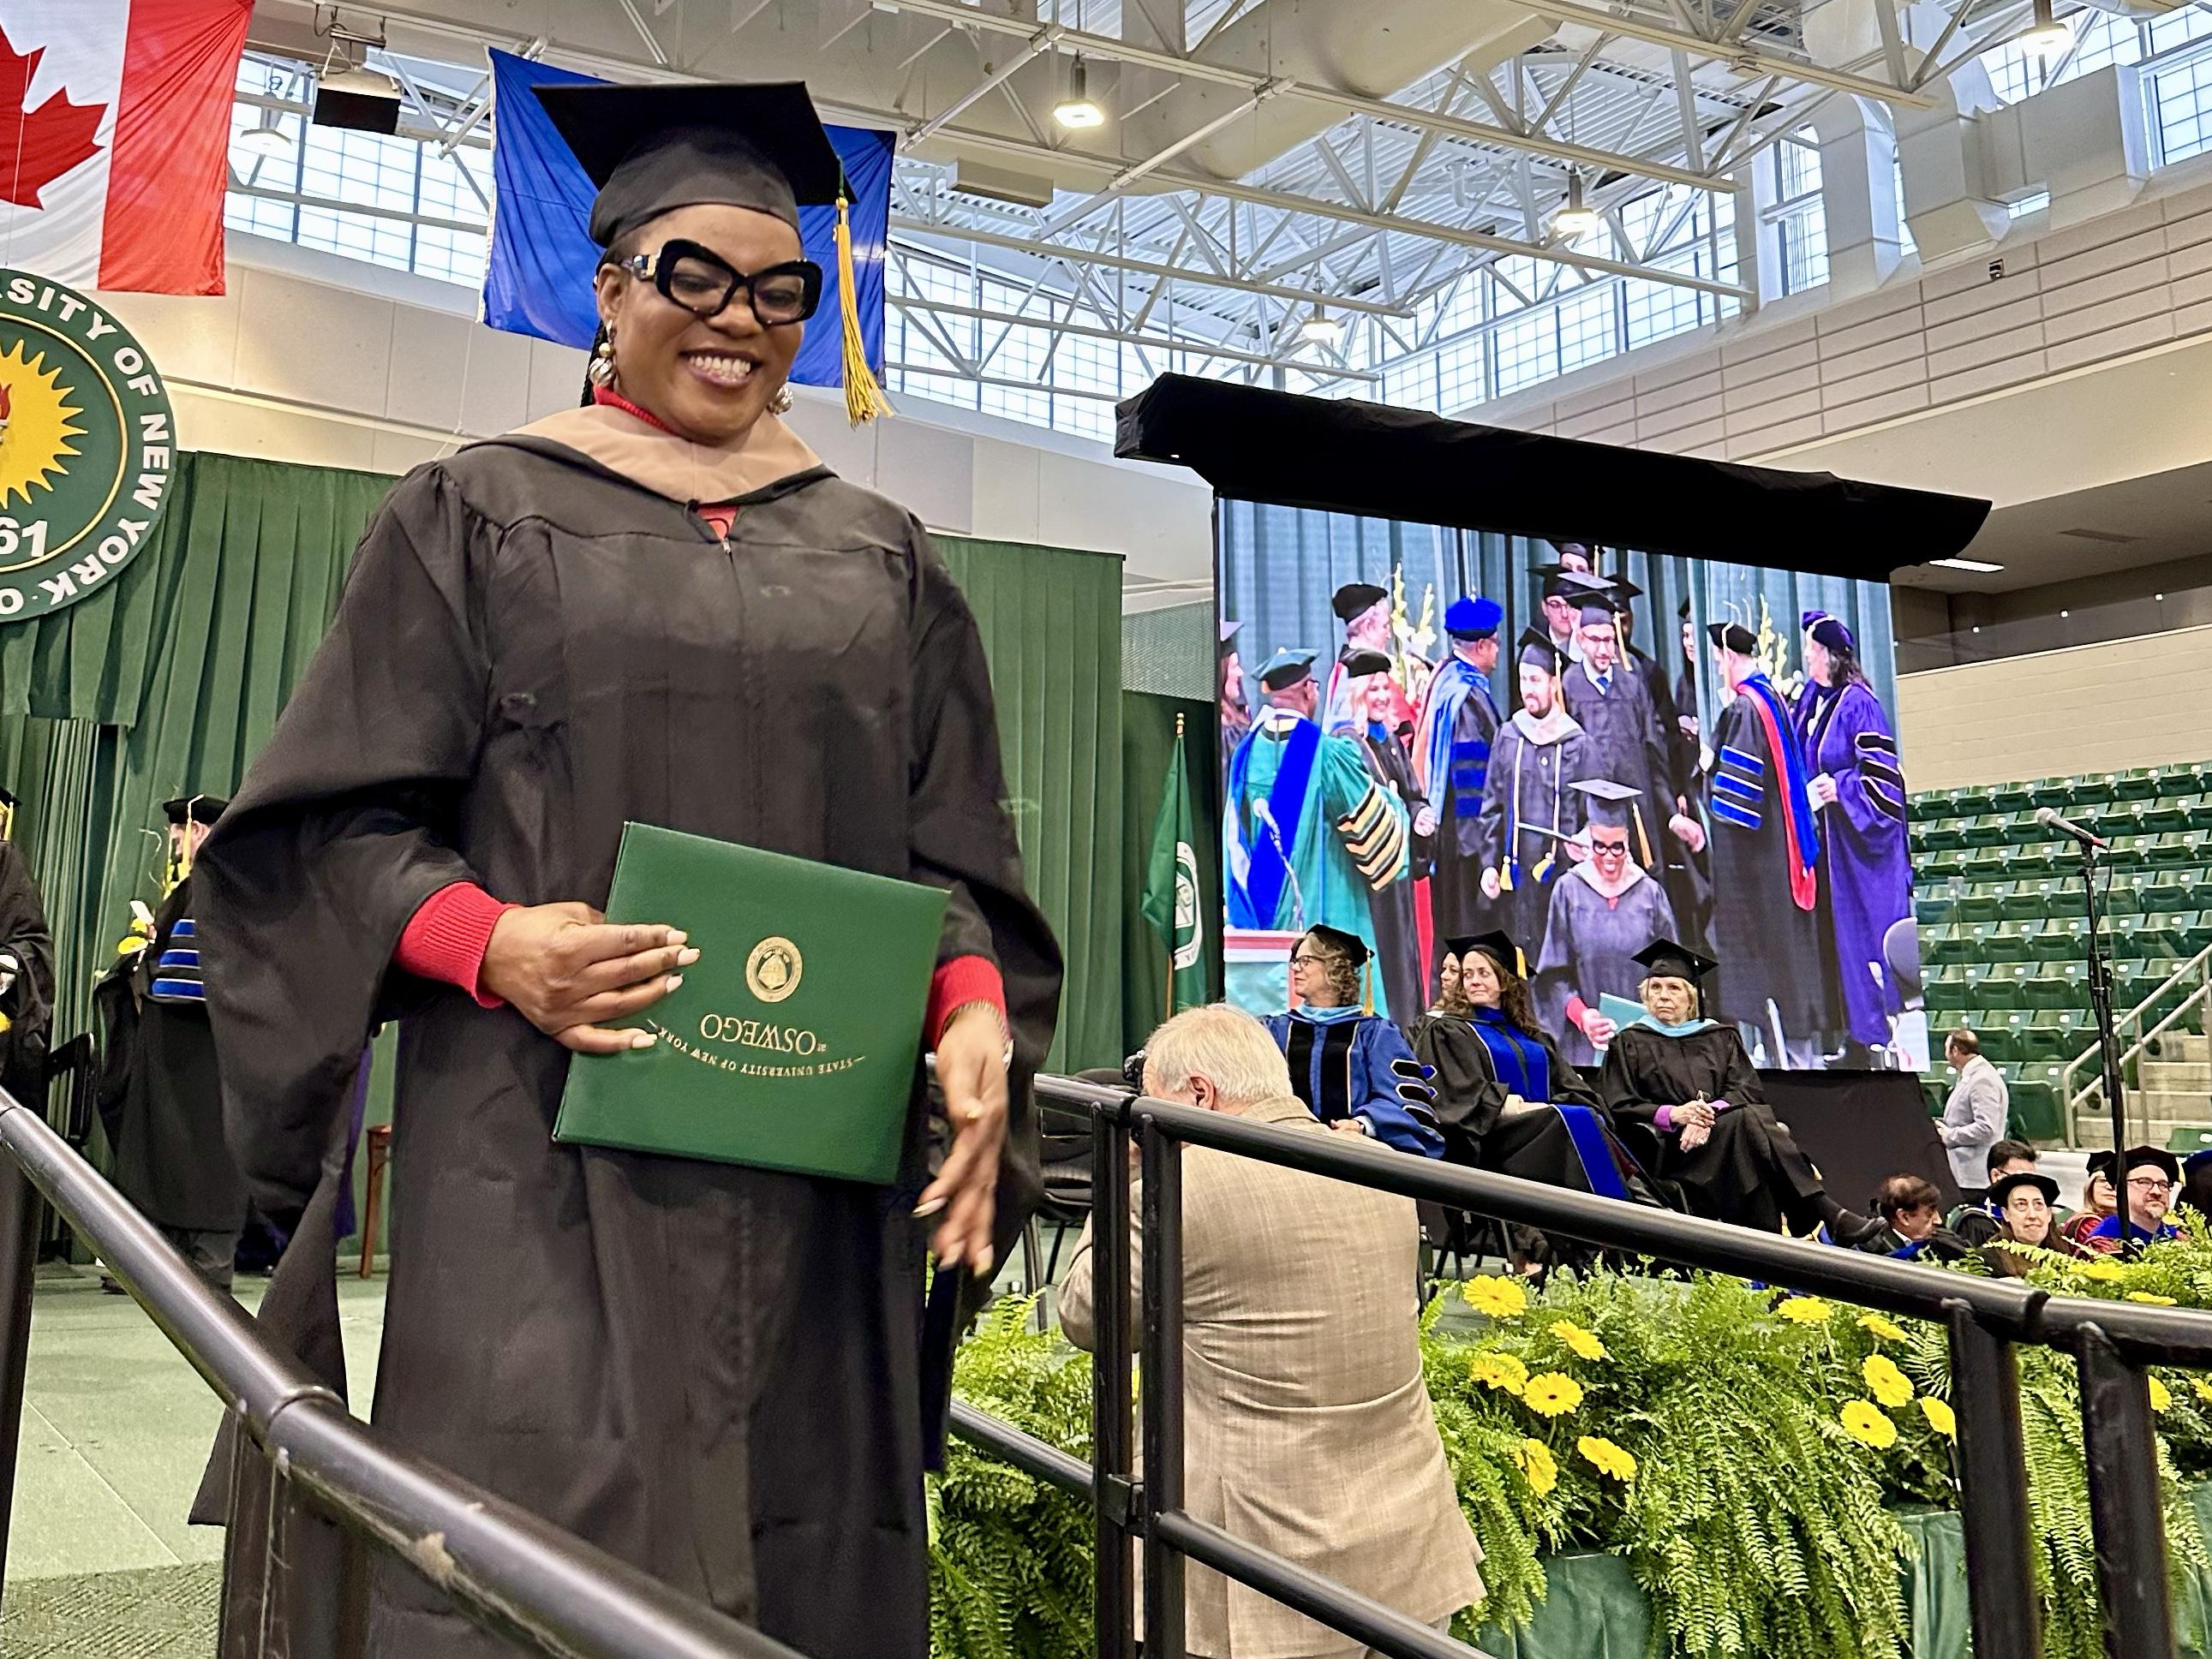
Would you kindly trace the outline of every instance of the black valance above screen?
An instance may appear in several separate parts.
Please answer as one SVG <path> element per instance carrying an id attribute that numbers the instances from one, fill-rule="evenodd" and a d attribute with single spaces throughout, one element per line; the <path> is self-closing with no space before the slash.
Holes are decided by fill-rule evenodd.
<path id="1" fill-rule="evenodd" d="M 1897 568 L 1958 554 L 1978 532 L 1992 506 L 1985 501 L 1801 472 L 1691 458 L 1480 425 L 1377 404 L 1310 397 L 1169 374 L 1118 406 L 1117 455 L 1190 466 L 1221 495 L 1340 513 L 1555 538 L 1881 581 Z"/>

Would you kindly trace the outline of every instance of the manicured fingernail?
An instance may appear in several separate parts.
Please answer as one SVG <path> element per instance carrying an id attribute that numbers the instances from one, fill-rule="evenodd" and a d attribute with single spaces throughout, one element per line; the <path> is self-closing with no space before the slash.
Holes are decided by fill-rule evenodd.
<path id="1" fill-rule="evenodd" d="M 670 945 L 683 945 L 688 941 L 688 933 L 679 930 L 671 930 L 666 936 L 666 944 Z"/>
<path id="2" fill-rule="evenodd" d="M 665 987 L 666 993 L 672 994 L 680 988 L 684 981 L 683 976 L 679 975 L 668 975 Z"/>
<path id="3" fill-rule="evenodd" d="M 957 1268 L 962 1259 L 962 1251 L 959 1246 L 954 1244 L 939 1257 L 939 1265 L 941 1269 L 949 1271 Z"/>
<path id="4" fill-rule="evenodd" d="M 993 1269 L 993 1260 L 990 1253 L 987 1252 L 975 1263 L 973 1269 L 974 1275 L 980 1279 L 987 1279 L 991 1276 Z"/>
<path id="5" fill-rule="evenodd" d="M 657 1035 L 647 1031 L 639 1031 L 633 1034 L 629 1046 L 634 1050 L 642 1050 L 654 1046 L 657 1042 Z"/>
<path id="6" fill-rule="evenodd" d="M 700 951 L 694 947 L 679 952 L 678 965 L 687 967 L 696 963 L 700 957 Z"/>
<path id="7" fill-rule="evenodd" d="M 917 1218 L 935 1215 L 945 1207 L 947 1200 L 944 1196 L 919 1202 L 912 1212 Z"/>

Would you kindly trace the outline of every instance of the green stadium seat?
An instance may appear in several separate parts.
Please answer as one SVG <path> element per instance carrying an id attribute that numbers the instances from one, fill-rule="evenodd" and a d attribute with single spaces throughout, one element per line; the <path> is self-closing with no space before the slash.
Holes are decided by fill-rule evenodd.
<path id="1" fill-rule="evenodd" d="M 1912 826 L 1912 842 L 1917 848 L 1925 851 L 1946 851 L 1966 845 L 1960 819 L 1947 818 Z"/>
<path id="2" fill-rule="evenodd" d="M 1966 786 L 1954 791 L 1948 810 L 1954 817 L 1965 817 L 1987 814 L 1993 810 L 1990 802 L 1991 789 L 1987 786 Z"/>
<path id="3" fill-rule="evenodd" d="M 2009 881 L 1976 884 L 1966 887 L 1959 896 L 1956 908 L 1956 920 L 1966 922 L 1993 922 L 2002 919 L 2002 901 L 2018 884 Z"/>
<path id="4" fill-rule="evenodd" d="M 2039 964 L 2040 970 L 2037 977 L 2022 987 L 2027 1006 L 2036 1009 L 2087 1008 L 2089 1001 L 2086 966 L 2079 963 Z"/>
<path id="5" fill-rule="evenodd" d="M 2199 887 L 2193 872 L 2148 872 L 2154 877 L 2136 888 L 2142 914 L 2148 916 L 2195 910 L 2200 908 Z"/>
<path id="6" fill-rule="evenodd" d="M 2136 768 L 2122 772 L 2106 775 L 2104 781 L 2107 797 L 2115 802 L 2140 801 L 2153 799 L 2160 793 L 2160 774 L 2156 768 Z"/>
<path id="7" fill-rule="evenodd" d="M 2014 867 L 2019 855 L 2012 848 L 2002 846 L 1963 848 L 1957 857 L 1956 869 L 1963 878 L 1972 883 L 1991 882 L 2010 876 L 2017 877 L 2021 872 Z"/>
<path id="8" fill-rule="evenodd" d="M 2008 884 L 2000 884 L 2000 888 L 2009 887 L 2011 890 L 2001 892 L 1996 900 L 1997 915 L 2002 921 L 2024 921 L 2041 918 L 2050 914 L 2051 905 L 2047 890 L 2051 884 L 2046 880 L 2024 880 Z"/>
<path id="9" fill-rule="evenodd" d="M 1971 848 L 2009 846 L 2013 838 L 2008 817 L 1996 813 L 1981 813 L 1963 820 L 1961 832 L 1964 844 Z"/>
<path id="10" fill-rule="evenodd" d="M 2063 1109 L 2055 1079 L 2059 1068 L 2053 1066 L 2025 1067 L 2020 1074 L 2008 1079 L 2009 1101 L 2008 1136 L 2035 1141 L 2063 1139 L 2065 1133 Z"/>
<path id="11" fill-rule="evenodd" d="M 2185 1158 L 2212 1147 L 2212 1125 L 2176 1125 L 2171 1132 L 2165 1149 L 2179 1158 Z"/>
<path id="12" fill-rule="evenodd" d="M 1956 901 L 1946 888 L 1934 891 L 1917 890 L 1914 900 L 1916 921 L 1924 928 L 1953 920 Z"/>
<path id="13" fill-rule="evenodd" d="M 2035 782 L 2024 781 L 1995 786 L 1988 792 L 1991 811 L 2007 815 L 2032 811 L 2037 802 Z"/>
<path id="14" fill-rule="evenodd" d="M 2197 796 L 2193 793 L 2185 795 L 2171 795 L 2147 803 L 2141 815 L 2143 829 L 2148 832 L 2161 833 L 2188 829 L 2195 821 Z"/>

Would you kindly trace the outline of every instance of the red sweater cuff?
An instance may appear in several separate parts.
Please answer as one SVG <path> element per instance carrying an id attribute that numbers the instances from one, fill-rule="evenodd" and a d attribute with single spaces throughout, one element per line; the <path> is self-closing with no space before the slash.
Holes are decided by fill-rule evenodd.
<path id="1" fill-rule="evenodd" d="M 1010 1030 L 1002 977 L 997 966 L 987 957 L 971 955 L 957 957 L 939 964 L 933 975 L 924 1030 L 933 1046 L 940 1039 L 949 1018 L 960 1008 L 975 1002 L 987 1002 L 998 1012 L 1002 1025 Z"/>
<path id="2" fill-rule="evenodd" d="M 418 908 L 403 933 L 394 954 L 394 964 L 412 975 L 465 990 L 482 1007 L 502 1006 L 501 1000 L 483 992 L 479 982 L 483 957 L 499 917 L 515 906 L 501 903 L 477 884 L 466 881 L 452 884 L 432 895 Z"/>

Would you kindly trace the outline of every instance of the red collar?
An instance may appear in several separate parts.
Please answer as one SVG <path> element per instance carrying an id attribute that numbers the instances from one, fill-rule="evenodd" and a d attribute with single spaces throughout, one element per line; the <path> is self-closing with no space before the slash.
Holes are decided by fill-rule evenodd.
<path id="1" fill-rule="evenodd" d="M 612 407 L 671 435 L 680 435 L 663 420 L 612 389 L 606 387 L 594 387 L 592 393 L 592 402 L 598 405 Z"/>

